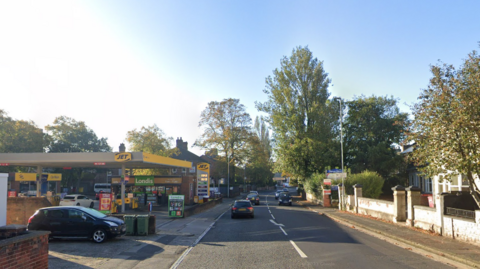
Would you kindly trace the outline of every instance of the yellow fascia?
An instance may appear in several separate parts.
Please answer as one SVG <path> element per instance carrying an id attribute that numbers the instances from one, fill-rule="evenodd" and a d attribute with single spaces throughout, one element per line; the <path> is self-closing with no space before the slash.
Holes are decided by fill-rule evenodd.
<path id="1" fill-rule="evenodd" d="M 143 161 L 145 162 L 162 165 L 174 167 L 189 168 L 193 167 L 191 162 L 179 160 L 167 157 L 151 154 L 147 153 L 143 153 Z"/>

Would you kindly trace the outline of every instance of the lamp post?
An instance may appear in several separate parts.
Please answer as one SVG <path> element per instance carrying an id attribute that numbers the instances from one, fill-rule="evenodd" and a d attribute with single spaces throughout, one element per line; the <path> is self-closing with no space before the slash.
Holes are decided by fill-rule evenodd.
<path id="1" fill-rule="evenodd" d="M 229 193 L 230 189 L 229 184 L 230 179 L 229 174 L 229 157 L 227 152 L 227 197 L 230 198 L 229 194 L 230 192 Z"/>
<path id="2" fill-rule="evenodd" d="M 341 135 L 340 139 L 341 145 L 341 159 L 342 179 L 342 203 L 341 205 L 344 210 L 345 206 L 345 192 L 344 175 L 343 177 L 344 170 L 343 151 L 343 124 L 342 105 L 342 99 L 338 97 L 335 97 L 334 100 L 338 100 L 339 101 L 340 109 L 340 127 Z"/>
<path id="3" fill-rule="evenodd" d="M 246 163 L 244 166 L 244 192 L 247 192 L 246 187 L 246 182 L 245 184 L 246 178 Z"/>

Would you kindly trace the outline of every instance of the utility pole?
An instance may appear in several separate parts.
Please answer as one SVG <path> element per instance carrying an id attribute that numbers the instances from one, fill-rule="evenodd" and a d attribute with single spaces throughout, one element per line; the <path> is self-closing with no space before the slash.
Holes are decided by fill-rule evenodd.
<path id="1" fill-rule="evenodd" d="M 230 179 L 229 174 L 229 157 L 227 152 L 227 197 L 230 198 L 230 190 L 229 183 Z"/>

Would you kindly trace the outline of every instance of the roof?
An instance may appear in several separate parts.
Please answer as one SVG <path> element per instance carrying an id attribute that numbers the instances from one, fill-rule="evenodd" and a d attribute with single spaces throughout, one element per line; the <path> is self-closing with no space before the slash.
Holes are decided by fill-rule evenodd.
<path id="1" fill-rule="evenodd" d="M 0 165 L 7 166 L 18 166 L 35 167 L 40 166 L 44 168 L 54 168 L 73 167 L 92 168 L 121 169 L 123 164 L 127 168 L 142 169 L 178 167 L 183 168 L 191 168 L 191 162 L 156 155 L 142 152 L 131 152 L 131 159 L 128 161 L 120 162 L 115 160 L 115 156 L 119 152 L 73 152 L 71 153 L 0 153 Z"/>
<path id="2" fill-rule="evenodd" d="M 199 163 L 200 162 L 209 162 L 184 148 L 180 147 L 177 147 L 180 153 L 177 155 L 173 155 L 172 158 L 175 159 L 182 160 Z"/>

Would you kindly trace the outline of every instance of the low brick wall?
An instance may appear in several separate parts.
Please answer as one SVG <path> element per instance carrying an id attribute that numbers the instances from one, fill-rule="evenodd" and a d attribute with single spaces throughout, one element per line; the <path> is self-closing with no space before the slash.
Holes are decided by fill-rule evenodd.
<path id="1" fill-rule="evenodd" d="M 480 210 L 475 210 L 475 220 L 471 220 L 463 218 L 456 217 L 450 216 L 444 216 L 444 232 L 443 236 L 450 237 L 470 243 L 480 246 Z"/>
<path id="2" fill-rule="evenodd" d="M 222 203 L 223 201 L 222 197 L 217 199 L 215 199 L 208 202 L 207 203 L 197 204 L 189 208 L 185 209 L 184 213 L 184 217 L 188 217 L 205 211 L 216 206 L 218 204 Z"/>
<path id="3" fill-rule="evenodd" d="M 431 208 L 427 206 L 425 206 L 415 205 L 413 211 L 414 209 L 414 227 L 419 228 L 441 234 L 441 224 L 438 224 L 436 220 L 437 218 L 436 208 Z"/>
<path id="4" fill-rule="evenodd" d="M 51 232 L 43 231 L 29 231 L 27 234 L 21 235 L 6 239 L 0 240 L 0 268 L 5 269 L 15 269 L 20 268 L 24 269 L 35 268 L 48 268 L 48 236 Z"/>
<path id="5" fill-rule="evenodd" d="M 15 224 L 27 225 L 28 219 L 40 208 L 53 206 L 46 197 L 8 197 L 7 202 L 7 221 L 6 225 Z"/>
<path id="6" fill-rule="evenodd" d="M 367 215 L 389 221 L 393 221 L 394 213 L 394 203 L 389 201 L 380 200 L 360 197 L 358 199 L 358 213 L 360 214 Z"/>

